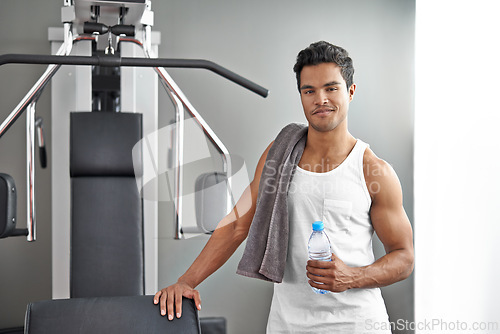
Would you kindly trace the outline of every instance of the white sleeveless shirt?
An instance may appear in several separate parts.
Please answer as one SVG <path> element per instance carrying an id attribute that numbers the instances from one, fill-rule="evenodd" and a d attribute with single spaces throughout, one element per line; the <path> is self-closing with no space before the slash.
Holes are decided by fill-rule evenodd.
<path id="1" fill-rule="evenodd" d="M 372 248 L 373 229 L 369 214 L 371 198 L 365 182 L 363 170 L 363 156 L 368 144 L 358 140 L 345 160 L 337 167 L 329 172 L 319 173 L 307 171 L 297 166 L 289 187 L 288 197 L 289 219 L 289 240 L 287 260 L 282 284 L 274 284 L 274 292 L 267 327 L 267 334 L 287 333 L 390 333 L 390 331 L 375 331 L 374 329 L 387 328 L 388 317 L 383 299 L 379 288 L 363 289 L 352 289 L 339 293 L 316 294 L 311 290 L 306 273 L 306 266 L 308 258 L 308 240 L 312 231 L 312 222 L 319 220 L 324 222 L 326 232 L 330 240 L 333 253 L 348 265 L 355 267 L 370 265 L 375 261 Z"/>

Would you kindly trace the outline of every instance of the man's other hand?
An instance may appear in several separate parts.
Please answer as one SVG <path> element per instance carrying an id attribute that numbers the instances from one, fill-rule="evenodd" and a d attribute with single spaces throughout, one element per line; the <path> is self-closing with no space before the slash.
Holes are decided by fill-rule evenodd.
<path id="1" fill-rule="evenodd" d="M 334 292 L 342 292 L 354 287 L 353 285 L 356 274 L 356 269 L 348 266 L 333 253 L 331 261 L 308 260 L 306 268 L 307 272 L 307 277 L 310 279 L 309 284 L 313 287 Z"/>
<path id="2" fill-rule="evenodd" d="M 174 320 L 174 312 L 176 312 L 176 317 L 180 318 L 182 314 L 182 297 L 193 299 L 198 310 L 201 310 L 201 301 L 199 291 L 194 289 L 186 283 L 182 282 L 178 282 L 161 290 L 156 293 L 154 297 L 154 305 L 160 304 L 160 312 L 162 316 L 168 315 L 169 320 Z"/>

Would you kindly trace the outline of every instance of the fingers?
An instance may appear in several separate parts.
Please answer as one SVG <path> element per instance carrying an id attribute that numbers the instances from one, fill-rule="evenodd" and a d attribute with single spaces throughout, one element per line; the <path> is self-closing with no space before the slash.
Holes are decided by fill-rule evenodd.
<path id="1" fill-rule="evenodd" d="M 332 253 L 332 256 L 331 261 L 326 261 L 312 260 L 308 260 L 307 262 L 307 266 L 309 266 L 317 268 L 327 268 L 335 264 L 335 263 L 338 258 L 334 255 Z"/>
<path id="2" fill-rule="evenodd" d="M 327 273 L 324 267 L 315 267 L 307 265 L 306 268 L 307 273 L 311 273 L 312 275 L 319 276 L 325 276 Z"/>
<path id="3" fill-rule="evenodd" d="M 163 317 L 166 313 L 166 306 L 167 294 L 166 289 L 162 289 L 156 293 L 154 297 L 154 301 L 153 301 L 155 305 L 160 304 L 160 312 Z"/>
<path id="4" fill-rule="evenodd" d="M 181 284 L 175 284 L 159 291 L 155 294 L 153 302 L 160 305 L 160 312 L 162 316 L 167 315 L 169 320 L 174 320 L 174 314 L 175 312 L 175 317 L 180 318 L 182 315 L 182 297 L 193 299 L 198 310 L 201 310 L 201 300 L 199 292 L 196 290 Z"/>
<path id="5" fill-rule="evenodd" d="M 154 296 L 154 303 L 156 306 L 159 302 L 159 298 L 161 295 L 162 294 L 162 290 L 158 291 Z"/>
<path id="6" fill-rule="evenodd" d="M 317 280 L 313 281 L 314 280 L 309 280 L 308 282 L 310 286 L 320 289 L 325 290 L 327 290 L 326 286 L 325 285 L 325 284 L 318 283 Z"/>
<path id="7" fill-rule="evenodd" d="M 182 294 L 176 293 L 174 299 L 175 297 L 175 303 L 176 317 L 179 318 L 180 318 L 182 314 Z M 170 318 L 170 312 L 169 314 L 169 320 L 173 320 L 171 319 Z M 172 316 L 173 318 L 173 314 L 172 312 Z"/>
<path id="8" fill-rule="evenodd" d="M 200 294 L 198 290 L 192 289 L 194 290 L 191 290 L 186 293 L 184 293 L 184 297 L 189 298 L 194 300 L 196 306 L 199 311 L 201 310 L 201 301 Z"/>
<path id="9" fill-rule="evenodd" d="M 330 269 L 335 267 L 335 264 L 329 261 L 325 261 L 309 260 L 306 267 L 306 275 L 309 279 L 309 284 L 313 287 L 320 289 L 328 289 L 326 284 L 330 284 L 331 278 L 330 280 L 331 273 Z"/>
<path id="10" fill-rule="evenodd" d="M 329 282 L 329 280 L 325 277 L 320 275 L 316 275 L 309 272 L 307 272 L 306 275 L 309 279 L 315 282 L 322 283 L 324 284 Z"/>
<path id="11" fill-rule="evenodd" d="M 154 295 L 154 299 L 153 301 L 155 305 L 161 304 L 160 305 L 160 312 L 163 317 L 166 313 L 166 302 L 168 294 L 167 292 L 167 288 L 166 288 L 159 291 Z"/>
<path id="12" fill-rule="evenodd" d="M 168 317 L 169 320 L 173 320 L 174 316 L 173 317 L 174 311 L 174 300 L 175 298 L 173 292 L 168 296 L 166 296 L 167 313 Z M 166 315 L 165 314 L 162 309 L 162 315 Z M 180 304 L 182 305 L 182 301 Z"/>

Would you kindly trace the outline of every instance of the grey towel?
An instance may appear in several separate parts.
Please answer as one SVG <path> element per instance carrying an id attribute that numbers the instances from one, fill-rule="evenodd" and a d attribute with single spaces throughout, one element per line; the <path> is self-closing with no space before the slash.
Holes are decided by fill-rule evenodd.
<path id="1" fill-rule="evenodd" d="M 307 126 L 303 124 L 292 123 L 283 128 L 276 138 L 268 153 L 260 181 L 255 214 L 250 228 L 245 250 L 237 270 L 238 274 L 281 284 L 283 278 L 287 254 L 289 226 L 287 200 L 287 194 L 290 181 L 304 150 L 307 136 Z"/>

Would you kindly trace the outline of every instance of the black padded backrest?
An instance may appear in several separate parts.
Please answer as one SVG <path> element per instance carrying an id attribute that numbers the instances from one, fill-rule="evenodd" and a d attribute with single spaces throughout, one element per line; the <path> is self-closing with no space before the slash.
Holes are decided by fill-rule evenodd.
<path id="1" fill-rule="evenodd" d="M 77 176 L 134 176 L 134 170 L 132 156 L 132 149 L 142 136 L 142 114 L 128 113 L 100 112 L 73 112 L 71 115 L 71 137 L 70 168 L 72 177 Z"/>
<path id="2" fill-rule="evenodd" d="M 192 300 L 183 298 L 182 317 L 169 321 L 166 316 L 161 316 L 157 305 L 153 305 L 153 296 L 134 296 L 132 297 L 75 298 L 62 300 L 53 300 L 36 302 L 28 305 L 25 320 L 25 334 L 51 334 L 55 333 L 62 334 L 141 334 L 145 333 L 200 334 L 200 324 L 197 311 Z"/>
<path id="3" fill-rule="evenodd" d="M 71 113 L 70 161 L 71 177 L 71 260 L 70 282 L 71 297 L 131 296 L 144 294 L 144 266 L 142 201 L 139 194 L 135 178 L 132 157 L 132 148 L 142 138 L 142 114 L 99 112 Z"/>

